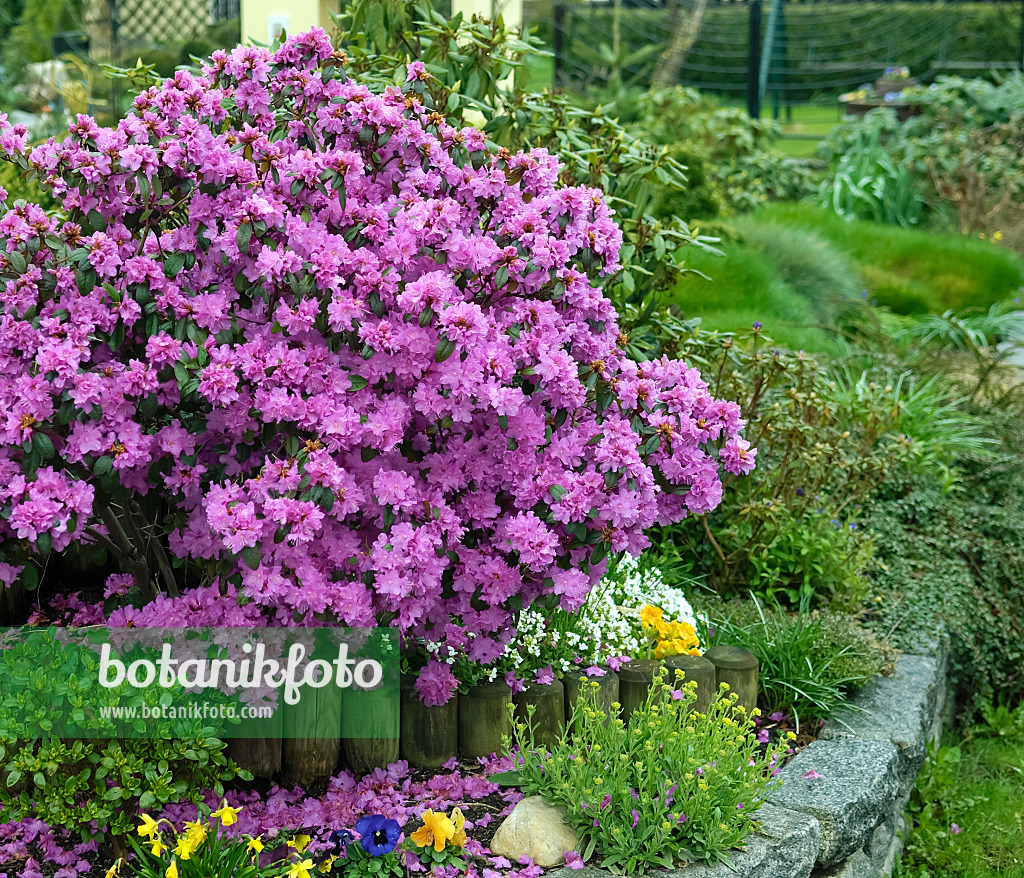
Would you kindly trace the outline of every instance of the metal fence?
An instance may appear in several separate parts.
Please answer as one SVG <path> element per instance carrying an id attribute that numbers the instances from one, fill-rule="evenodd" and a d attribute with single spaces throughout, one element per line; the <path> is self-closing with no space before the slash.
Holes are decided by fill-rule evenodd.
<path id="1" fill-rule="evenodd" d="M 1024 0 L 733 0 L 708 0 L 693 42 L 684 58 L 675 81 L 745 103 L 754 113 L 766 99 L 784 105 L 824 100 L 877 78 L 886 67 L 905 66 L 925 83 L 942 74 L 982 75 L 1024 66 Z M 648 85 L 659 55 L 672 39 L 673 25 L 702 4 L 699 0 L 611 0 L 567 2 L 535 0 L 526 6 L 527 23 L 536 27 L 554 53 L 554 85 L 585 92 L 617 83 Z"/>

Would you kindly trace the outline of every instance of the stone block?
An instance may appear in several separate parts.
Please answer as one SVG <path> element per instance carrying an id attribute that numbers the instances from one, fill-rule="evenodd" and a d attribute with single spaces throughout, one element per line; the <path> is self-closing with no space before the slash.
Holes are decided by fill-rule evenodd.
<path id="1" fill-rule="evenodd" d="M 888 741 L 816 741 L 800 752 L 780 773 L 784 785 L 770 797 L 771 804 L 811 815 L 818 820 L 822 831 L 817 866 L 824 868 L 836 866 L 870 841 L 876 826 L 893 812 L 899 787 L 899 756 L 895 747 Z M 817 779 L 803 779 L 812 770 L 821 776 Z"/>
<path id="2" fill-rule="evenodd" d="M 945 694 L 945 662 L 929 656 L 903 655 L 898 660 L 896 672 L 893 676 L 876 678 L 846 706 L 836 711 L 821 730 L 820 741 L 835 741 L 849 739 L 891 741 L 899 752 L 900 795 L 907 795 L 924 761 L 935 718 L 939 713 Z"/>

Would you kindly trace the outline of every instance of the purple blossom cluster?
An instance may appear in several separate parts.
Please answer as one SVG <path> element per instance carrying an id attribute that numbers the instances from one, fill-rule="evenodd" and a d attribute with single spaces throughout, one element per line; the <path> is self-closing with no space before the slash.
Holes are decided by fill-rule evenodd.
<path id="1" fill-rule="evenodd" d="M 199 75 L 184 71 L 139 95 L 130 115 L 110 129 L 80 115 L 65 139 L 28 149 L 25 130 L 0 116 L 0 155 L 34 171 L 65 207 L 53 218 L 34 205 L 15 204 L 0 220 L 0 409 L 0 543 L 44 552 L 77 542 L 111 541 L 119 509 L 159 509 L 172 555 L 200 563 L 202 586 L 119 612 L 110 624 L 387 624 L 483 663 L 497 659 L 511 635 L 515 610 L 546 597 L 573 611 L 603 572 L 607 553 L 644 549 L 644 529 L 713 509 L 721 499 L 721 471 L 749 472 L 757 452 L 738 436 L 743 426 L 737 404 L 713 398 L 696 368 L 669 359 L 637 363 L 623 356 L 615 311 L 598 280 L 617 271 L 621 235 L 600 190 L 558 185 L 558 161 L 542 150 L 518 154 L 489 150 L 480 130 L 453 127 L 423 103 L 423 65 L 410 65 L 407 85 L 378 94 L 345 76 L 343 56 L 319 29 L 288 39 L 277 51 L 250 47 L 215 53 Z M 434 701 L 445 701 L 453 683 L 427 674 Z M 26 559 L 0 556 L 5 582 Z"/>

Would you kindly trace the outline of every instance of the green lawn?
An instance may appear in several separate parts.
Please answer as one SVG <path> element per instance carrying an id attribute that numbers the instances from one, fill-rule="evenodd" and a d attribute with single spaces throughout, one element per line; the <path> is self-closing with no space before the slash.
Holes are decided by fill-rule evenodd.
<path id="1" fill-rule="evenodd" d="M 930 758 L 917 782 L 915 828 L 908 841 L 908 849 L 896 878 L 934 878 L 939 875 L 966 878 L 1024 878 L 1024 743 L 1021 739 L 977 738 L 959 742 L 951 735 L 947 735 L 937 759 Z"/>
<path id="2" fill-rule="evenodd" d="M 788 108 L 781 108 L 779 118 L 784 136 L 773 144 L 777 150 L 792 156 L 807 157 L 815 155 L 819 144 L 831 131 L 834 126 L 843 118 L 838 105 L 832 106 L 800 106 Z M 762 109 L 761 118 L 766 119 L 774 118 L 770 104 Z"/>
<path id="3" fill-rule="evenodd" d="M 711 278 L 687 277 L 676 287 L 671 300 L 693 316 L 701 316 L 709 328 L 734 331 L 748 328 L 757 319 L 774 338 L 790 347 L 829 352 L 838 349 L 832 329 L 845 301 L 863 298 L 906 315 L 986 306 L 1017 296 L 1024 283 L 1024 263 L 1009 250 L 992 243 L 934 231 L 846 221 L 827 211 L 805 204 L 778 204 L 731 222 L 740 238 L 720 244 L 724 258 L 692 250 L 686 264 Z"/>

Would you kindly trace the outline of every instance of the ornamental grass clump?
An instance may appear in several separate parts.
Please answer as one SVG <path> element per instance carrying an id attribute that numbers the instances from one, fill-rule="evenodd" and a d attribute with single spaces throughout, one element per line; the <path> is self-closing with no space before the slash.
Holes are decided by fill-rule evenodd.
<path id="1" fill-rule="evenodd" d="M 753 826 L 753 815 L 777 784 L 772 771 L 788 747 L 788 741 L 759 754 L 753 721 L 736 702 L 738 697 L 724 686 L 705 715 L 691 710 L 697 689 L 693 683 L 682 684 L 680 671 L 674 686 L 665 682 L 663 670 L 655 681 L 645 704 L 631 715 L 628 727 L 620 718 L 599 710 L 591 692 L 582 690 L 574 712 L 573 735 L 547 749 L 535 746 L 530 723 L 517 722 L 514 727 L 516 774 L 525 795 L 537 794 L 567 810 L 567 820 L 579 832 L 584 860 L 595 854 L 605 868 L 630 875 L 651 867 L 671 868 L 680 861 L 708 860 L 729 863 L 728 851 L 741 843 Z"/>
<path id="2" fill-rule="evenodd" d="M 26 130 L 0 117 L 0 156 L 40 179 L 63 206 L 54 216 L 31 204 L 15 203 L 0 220 L 0 411 L 0 581 L 36 583 L 46 555 L 76 545 L 101 545 L 134 583 L 128 600 L 103 621 L 111 625 L 386 624 L 484 664 L 498 658 L 513 635 L 515 612 L 540 600 L 574 611 L 605 569 L 607 553 L 644 549 L 646 528 L 712 510 L 720 501 L 722 469 L 744 474 L 755 466 L 737 404 L 713 398 L 697 370 L 678 360 L 635 362 L 624 356 L 615 310 L 597 284 L 618 270 L 621 234 L 600 189 L 559 186 L 559 162 L 545 151 L 490 150 L 478 129 L 452 127 L 432 105 L 423 62 L 410 63 L 405 83 L 376 92 L 346 76 L 346 55 L 314 29 L 276 48 L 241 47 L 140 93 L 129 116 L 110 129 L 79 115 L 66 138 L 29 149 Z M 419 674 L 418 689 L 427 704 L 447 701 L 456 682 L 439 655 Z"/>

